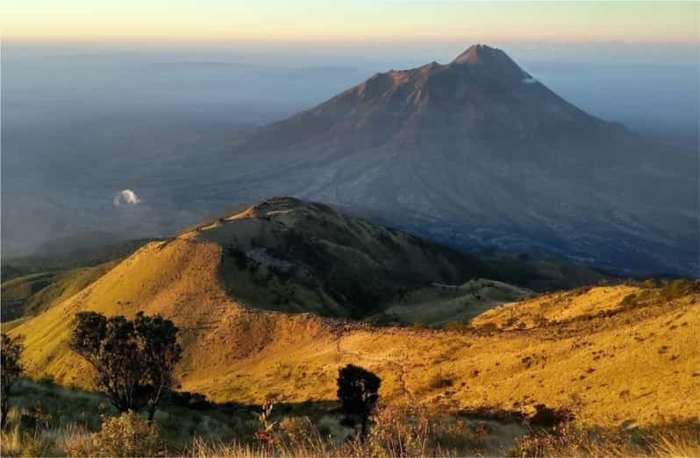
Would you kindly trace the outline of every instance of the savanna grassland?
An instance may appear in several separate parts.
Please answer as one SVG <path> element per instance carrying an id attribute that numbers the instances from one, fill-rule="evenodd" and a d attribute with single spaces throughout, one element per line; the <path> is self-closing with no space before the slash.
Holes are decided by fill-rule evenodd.
<path id="1" fill-rule="evenodd" d="M 161 314 L 177 325 L 184 355 L 175 372 L 180 393 L 166 402 L 156 415 L 158 441 L 147 424 L 142 432 L 159 451 L 197 456 L 420 455 L 573 455 L 697 455 L 700 375 L 700 291 L 692 280 L 621 282 L 543 293 L 478 276 L 488 270 L 468 264 L 469 260 L 422 243 L 407 235 L 367 226 L 323 209 L 286 201 L 276 205 L 260 207 L 187 230 L 173 239 L 151 242 L 120 262 L 101 267 L 84 287 L 65 295 L 8 326 L 11 336 L 24 335 L 23 366 L 33 382 L 23 381 L 13 423 L 18 429 L 23 417 L 40 418 L 32 409 L 48 416 L 43 431 L 57 431 L 53 440 L 36 433 L 44 454 L 95 453 L 83 441 L 94 442 L 101 414 L 108 418 L 115 414 L 93 389 L 90 367 L 67 347 L 74 314 L 88 310 L 110 315 Z M 340 424 L 336 396 L 338 369 L 348 364 L 359 365 L 381 377 L 380 400 L 367 441 L 343 441 L 350 431 Z M 363 272 L 331 268 L 335 264 L 357 266 L 374 273 L 355 297 L 347 284 Z M 5 454 L 22 453 L 22 433 L 9 431 L 2 439 Z M 405 266 L 406 278 L 389 275 L 383 259 Z M 306 263 L 292 263 L 298 253 Z M 270 433 L 260 440 L 260 430 Z"/>

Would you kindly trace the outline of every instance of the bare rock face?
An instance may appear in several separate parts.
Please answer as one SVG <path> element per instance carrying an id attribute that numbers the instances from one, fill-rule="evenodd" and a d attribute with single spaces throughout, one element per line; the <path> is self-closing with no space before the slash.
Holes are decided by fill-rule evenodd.
<path id="1" fill-rule="evenodd" d="M 546 249 L 610 269 L 637 272 L 697 273 L 698 266 L 698 152 L 678 151 L 636 135 L 620 125 L 593 117 L 558 96 L 515 63 L 505 52 L 483 45 L 472 46 L 448 64 L 430 63 L 415 69 L 383 72 L 307 111 L 256 131 L 234 151 L 237 167 L 246 171 L 235 178 L 237 188 L 245 189 L 251 199 L 274 194 L 286 194 L 330 203 L 427 234 L 442 241 L 469 248 L 492 246 L 508 250 Z"/>

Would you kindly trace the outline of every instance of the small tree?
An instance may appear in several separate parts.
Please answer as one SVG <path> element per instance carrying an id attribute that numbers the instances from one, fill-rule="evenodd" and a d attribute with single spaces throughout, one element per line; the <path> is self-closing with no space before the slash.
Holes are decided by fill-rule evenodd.
<path id="1" fill-rule="evenodd" d="M 121 315 L 109 318 L 94 312 L 81 312 L 76 315 L 75 325 L 69 347 L 91 364 L 96 371 L 95 382 L 98 388 L 106 394 L 115 408 L 121 412 L 148 407 L 149 421 L 153 418 L 156 408 L 162 397 L 171 387 L 173 382 L 172 374 L 174 367 L 181 357 L 181 348 L 177 342 L 177 329 L 171 321 L 158 316 L 149 317 L 139 313 L 132 322 Z"/>
<path id="2" fill-rule="evenodd" d="M 152 387 L 152 392 L 148 402 L 148 417 L 149 421 L 153 419 L 156 408 L 165 393 L 170 390 L 173 384 L 173 373 L 175 366 L 180 359 L 182 351 L 177 339 L 178 328 L 169 320 L 165 319 L 158 315 L 150 317 L 145 316 L 142 312 L 138 312 L 134 321 L 134 327 L 140 343 L 139 348 L 146 369 L 142 378 L 146 385 Z"/>
<path id="3" fill-rule="evenodd" d="M 9 410 L 9 399 L 11 388 L 21 375 L 23 371 L 20 360 L 23 349 L 23 337 L 19 336 L 11 337 L 3 333 L 1 335 L 0 360 L 0 427 L 5 427 Z"/>
<path id="4" fill-rule="evenodd" d="M 375 374 L 360 367 L 350 364 L 345 367 L 340 369 L 337 381 L 338 388 L 337 395 L 341 403 L 342 409 L 345 416 L 344 422 L 351 426 L 355 426 L 359 420 L 361 426 L 361 437 L 366 437 L 368 420 L 379 398 L 378 392 L 381 382 L 380 378 Z"/>

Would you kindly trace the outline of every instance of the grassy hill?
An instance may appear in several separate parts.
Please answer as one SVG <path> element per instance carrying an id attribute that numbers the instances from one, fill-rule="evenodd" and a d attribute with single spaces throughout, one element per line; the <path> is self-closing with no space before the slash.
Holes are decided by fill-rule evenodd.
<path id="1" fill-rule="evenodd" d="M 117 262 L 113 261 L 94 266 L 71 269 L 65 271 L 43 272 L 21 276 L 2 283 L 1 296 L 1 321 L 3 322 L 38 313 L 50 307 L 63 301 L 82 290 L 114 266 Z"/>
<path id="2" fill-rule="evenodd" d="M 325 316 L 361 319 L 383 310 L 390 301 L 402 298 L 410 291 L 434 284 L 458 285 L 485 272 L 485 268 L 478 259 L 417 238 L 411 235 L 342 214 L 325 205 L 304 202 L 290 198 L 276 198 L 261 203 L 239 213 L 203 224 L 181 233 L 177 239 L 211 243 L 221 248 L 219 276 L 224 289 L 234 300 L 253 308 L 289 312 L 311 312 Z"/>
<path id="3" fill-rule="evenodd" d="M 218 280 L 234 300 L 253 308 L 294 312 L 311 312 L 327 316 L 362 318 L 380 312 L 389 302 L 413 289 L 429 287 L 430 283 L 459 284 L 485 270 L 479 260 L 422 240 L 407 234 L 343 215 L 326 206 L 308 203 L 287 197 L 269 200 L 239 213 L 205 223 L 184 231 L 173 240 L 209 241 L 221 249 Z M 116 245 L 107 245 L 93 251 L 74 251 L 52 258 L 27 258 L 14 260 L 12 266 L 21 268 L 22 272 L 4 265 L 2 270 L 17 277 L 3 282 L 3 321 L 34 314 L 80 291 L 116 264 L 115 258 L 123 258 L 145 242 L 137 240 Z M 110 260 L 99 264 L 94 263 L 102 259 Z"/>
<path id="4" fill-rule="evenodd" d="M 153 239 L 138 239 L 119 241 L 114 241 L 112 236 L 100 233 L 79 233 L 72 237 L 65 237 L 43 246 L 38 249 L 36 254 L 29 256 L 7 258 L 3 257 L 0 271 L 3 283 L 19 277 L 40 273 L 57 273 L 85 267 L 90 267 L 123 258 L 131 254 L 137 249 Z"/>
<path id="5" fill-rule="evenodd" d="M 233 300 L 252 308 L 290 312 L 310 312 L 324 316 L 368 319 L 377 323 L 418 323 L 436 325 L 465 320 L 495 304 L 529 295 L 532 289 L 538 291 L 567 288 L 600 282 L 607 277 L 597 272 L 544 254 L 535 256 L 488 252 L 470 255 L 454 251 L 403 232 L 344 215 L 325 205 L 304 202 L 290 198 L 275 198 L 242 211 L 189 228 L 174 238 L 209 241 L 221 246 L 220 280 Z M 2 322 L 33 315 L 83 289 L 114 265 L 149 241 L 133 240 L 96 246 L 91 238 L 87 247 L 80 247 L 73 238 L 63 249 L 58 242 L 45 255 L 5 260 L 2 269 Z"/>
<path id="6" fill-rule="evenodd" d="M 264 205 L 184 232 L 172 240 L 148 243 L 79 292 L 15 326 L 10 333 L 26 335 L 25 366 L 34 377 L 50 376 L 62 384 L 86 387 L 89 368 L 67 349 L 72 314 L 85 309 L 109 314 L 159 313 L 173 320 L 181 330 L 184 357 L 176 372 L 183 390 L 202 393 L 213 400 L 258 403 L 270 398 L 286 402 L 334 399 L 337 368 L 348 363 L 363 365 L 383 378 L 381 396 L 388 404 L 423 403 L 446 411 L 484 407 L 530 411 L 536 403 L 567 407 L 590 424 L 615 425 L 625 421 L 647 424 L 695 417 L 700 408 L 696 393 L 700 383 L 700 340 L 694 331 L 700 326 L 700 295 L 694 283 L 603 286 L 531 297 L 518 302 L 495 306 L 526 292 L 516 288 L 483 280 L 449 282 L 469 272 L 447 252 L 413 238 L 342 217 L 325 209 L 286 200 L 280 208 Z M 427 314 L 438 290 L 446 296 L 427 320 L 438 323 L 455 312 L 450 301 L 461 295 L 483 294 L 490 304 L 474 311 L 472 324 L 451 325 L 449 330 L 409 327 L 383 327 L 300 312 L 302 304 L 319 304 L 306 310 L 341 316 L 391 311 L 399 315 Z M 384 285 L 396 293 L 379 297 L 379 304 L 347 302 L 350 290 L 344 281 L 357 280 L 369 293 Z M 383 253 L 400 246 L 402 261 L 373 259 L 372 253 Z M 308 238 L 280 245 L 292 228 Z M 289 303 L 274 302 L 272 292 L 288 291 Z M 422 288 L 404 290 L 407 279 L 427 282 Z M 257 278 L 267 279 L 268 290 L 252 287 Z M 469 307 L 458 311 L 463 320 L 472 319 Z M 291 259 L 306 260 L 281 273 Z M 402 273 L 398 277 L 382 269 L 386 265 Z M 311 232 L 327 223 L 327 233 Z M 357 238 L 337 241 L 351 231 Z M 358 224 L 346 232 L 343 225 Z M 419 268 L 438 265 L 440 269 Z"/>

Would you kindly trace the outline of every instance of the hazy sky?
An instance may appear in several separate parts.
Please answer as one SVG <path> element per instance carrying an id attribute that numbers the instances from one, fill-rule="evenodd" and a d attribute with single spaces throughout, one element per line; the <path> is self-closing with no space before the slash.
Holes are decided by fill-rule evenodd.
<path id="1" fill-rule="evenodd" d="M 382 71 L 415 67 L 434 60 L 446 64 L 473 43 L 484 43 L 504 49 L 523 68 L 560 95 L 590 113 L 679 144 L 698 145 L 698 2 L 474 2 L 443 0 L 0 0 L 2 110 L 2 253 L 26 253 L 59 236 L 106 226 L 128 237 L 159 234 L 199 221 L 211 211 L 221 212 L 221 202 L 191 197 L 192 190 L 208 195 L 211 177 L 220 173 L 220 158 L 229 156 L 236 129 L 266 124 L 308 108 Z M 116 191 L 133 188 L 153 212 L 124 219 L 112 204 Z"/>
<path id="2" fill-rule="evenodd" d="M 73 40 L 151 39 L 174 40 L 370 40 L 445 39 L 502 40 L 525 39 L 564 41 L 687 42 L 698 42 L 698 2 L 643 1 L 571 2 L 475 2 L 452 0 L 371 0 L 336 1 L 323 0 L 4 0 L 1 10 L 3 39 L 40 40 L 50 39 Z"/>

